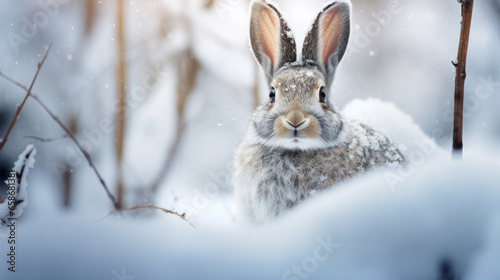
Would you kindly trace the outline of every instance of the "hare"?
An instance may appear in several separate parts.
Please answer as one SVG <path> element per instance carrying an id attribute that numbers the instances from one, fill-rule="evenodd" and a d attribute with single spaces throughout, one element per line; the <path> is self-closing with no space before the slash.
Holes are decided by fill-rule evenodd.
<path id="1" fill-rule="evenodd" d="M 264 0 L 255 0 L 251 2 L 250 31 L 250 38 L 252 50 L 256 59 L 265 73 L 269 87 L 269 101 L 254 112 L 246 133 L 235 154 L 233 183 L 236 196 L 250 220 L 259 223 L 275 218 L 319 191 L 333 186 L 366 170 L 388 166 L 396 166 L 404 162 L 404 157 L 396 145 L 381 133 L 362 123 L 347 120 L 332 106 L 330 89 L 334 79 L 336 69 L 344 54 L 349 41 L 351 5 L 347 0 L 331 2 L 319 13 L 305 39 L 303 46 L 301 60 L 297 58 L 296 45 L 293 35 L 285 20 L 275 6 Z"/>

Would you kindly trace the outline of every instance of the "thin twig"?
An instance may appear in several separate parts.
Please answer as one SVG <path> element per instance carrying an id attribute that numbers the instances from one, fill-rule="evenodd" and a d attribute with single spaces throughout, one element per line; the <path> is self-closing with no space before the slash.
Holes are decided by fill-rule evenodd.
<path id="1" fill-rule="evenodd" d="M 51 142 L 68 138 L 68 135 L 66 134 L 63 135 L 59 137 L 49 138 L 44 138 L 36 136 L 24 136 L 24 138 L 32 139 L 42 143 Z"/>
<path id="2" fill-rule="evenodd" d="M 124 23 L 124 0 L 117 0 L 116 3 L 117 15 L 116 19 L 117 41 L 118 59 L 116 69 L 117 96 L 118 100 L 118 110 L 116 114 L 116 120 L 117 124 L 116 131 L 116 141 L 115 148 L 117 163 L 117 201 L 120 208 L 123 206 L 123 182 L 122 178 L 124 142 L 125 134 L 126 99 L 126 93 L 125 89 L 126 77 L 125 52 Z"/>
<path id="3" fill-rule="evenodd" d="M 11 132 L 19 117 L 20 113 L 24 106 L 28 98 L 30 97 L 32 89 L 36 81 L 42 67 L 49 53 L 51 48 L 51 44 L 50 44 L 42 60 L 37 66 L 37 70 L 35 75 L 28 90 L 27 89 L 27 93 L 20 106 L 18 106 L 16 113 L 5 135 L 1 141 L 0 144 L 0 151 L 1 151 L 6 143 Z M 2 74 L 1 70 L 0 74 Z"/>
<path id="4" fill-rule="evenodd" d="M 128 211 L 136 210 L 141 209 L 146 209 L 150 208 L 160 210 L 166 213 L 172 214 L 177 216 L 184 220 L 185 221 L 191 226 L 196 229 L 196 227 L 190 222 L 185 218 L 186 214 L 184 213 L 181 214 L 175 211 L 167 209 L 153 205 L 146 205 L 144 206 L 137 206 L 125 209 L 120 210 L 121 212 Z"/>
<path id="5" fill-rule="evenodd" d="M 32 98 L 36 101 L 64 131 L 68 136 L 75 144 L 84 156 L 98 178 L 105 191 L 107 195 L 110 199 L 115 209 L 116 210 L 120 210 L 116 200 L 109 190 L 104 180 L 98 171 L 92 160 L 90 156 L 81 145 L 73 134 L 59 119 L 35 94 L 31 93 L 30 96 Z M 30 90 L 25 86 L 19 82 L 7 76 L 0 72 L 0 76 L 2 77 L 11 83 L 28 92 Z"/>
<path id="6" fill-rule="evenodd" d="M 192 52 L 192 48 L 188 48 L 183 55 L 178 58 L 176 65 L 178 75 L 176 85 L 177 99 L 176 114 L 177 112 L 176 132 L 174 141 L 164 161 L 158 176 L 150 187 L 151 193 L 155 193 L 159 188 L 168 175 L 172 167 L 172 163 L 177 155 L 184 134 L 185 128 L 184 113 L 188 98 L 191 94 L 194 88 L 200 68 L 200 64 Z M 187 15 L 184 12 L 179 21 L 185 25 L 186 32 L 191 45 L 192 41 L 192 33 L 193 35 L 192 25 Z M 187 1 L 183 1 L 183 9 L 184 11 L 188 10 L 189 2 Z"/>
<path id="7" fill-rule="evenodd" d="M 151 186 L 150 189 L 152 193 L 156 192 L 171 170 L 172 164 L 176 157 L 184 135 L 185 129 L 184 113 L 188 99 L 194 89 L 197 77 L 200 67 L 198 60 L 194 56 L 191 49 L 188 49 L 184 54 L 177 62 L 178 77 L 176 86 L 177 98 L 177 104 L 176 109 L 177 117 L 175 138 L 169 150 L 158 176 Z"/>
<path id="8" fill-rule="evenodd" d="M 461 31 L 458 54 L 458 58 L 456 63 L 453 63 L 456 69 L 454 100 L 454 111 L 453 134 L 453 154 L 459 158 L 462 158 L 463 142 L 463 116 L 464 94 L 464 88 L 466 76 L 466 65 L 468 46 L 473 7 L 474 0 L 461 0 L 462 10 L 462 18 Z"/>
<path id="9" fill-rule="evenodd" d="M 177 127 L 177 131 L 176 132 L 174 141 L 170 147 L 164 162 L 160 171 L 154 182 L 150 186 L 151 193 L 155 193 L 158 190 L 162 183 L 168 175 L 170 171 L 173 162 L 176 156 L 184 134 L 184 127 L 185 127 L 183 123 L 179 123 Z"/>

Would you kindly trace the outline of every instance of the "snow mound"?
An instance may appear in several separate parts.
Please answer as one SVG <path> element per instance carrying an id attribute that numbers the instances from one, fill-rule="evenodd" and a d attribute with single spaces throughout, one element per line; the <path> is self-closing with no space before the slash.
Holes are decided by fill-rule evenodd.
<path id="1" fill-rule="evenodd" d="M 356 99 L 348 103 L 342 111 L 343 116 L 348 119 L 362 122 L 383 133 L 398 145 L 405 158 L 405 164 L 393 170 L 387 170 L 384 174 L 386 180 L 392 189 L 399 187 L 403 184 L 407 177 L 411 176 L 419 168 L 427 164 L 437 157 L 444 157 L 447 153 L 437 145 L 435 141 L 425 134 L 409 115 L 402 111 L 394 104 L 390 102 L 385 102 L 378 99 L 370 98 L 365 100 Z"/>
<path id="2" fill-rule="evenodd" d="M 483 249 L 476 254 L 475 255 L 472 260 L 472 266 L 471 270 L 467 274 L 467 279 L 492 279 L 500 274 L 500 267 L 498 264 L 498 259 L 500 255 L 500 214 L 494 220 L 485 235 L 485 240 L 482 245 Z"/>
<path id="3" fill-rule="evenodd" d="M 472 260 L 476 253 L 483 256 L 476 266 L 482 266 L 479 270 L 492 278 L 494 270 L 493 251 L 480 254 L 488 236 L 490 244 L 496 242 L 497 246 L 490 246 L 498 253 L 499 235 L 490 234 L 499 231 L 491 226 L 497 220 L 500 209 L 500 190 L 497 183 L 500 178 L 494 171 L 499 166 L 490 166 L 477 163 L 457 163 L 445 158 L 433 158 L 430 162 L 407 177 L 400 188 L 393 189 L 387 181 L 383 172 L 360 178 L 328 192 L 306 203 L 303 208 L 293 211 L 282 223 L 280 227 L 289 228 L 300 223 L 302 238 L 317 236 L 331 236 L 334 242 L 340 244 L 339 248 L 325 264 L 321 264 L 314 278 L 323 279 L 440 279 L 440 267 L 444 265 L 451 267 L 456 275 L 464 276 L 473 266 Z M 489 279 L 488 277 L 469 279 Z"/>
<path id="4" fill-rule="evenodd" d="M 28 222 L 22 226 L 23 244 L 18 248 L 24 269 L 20 269 L 8 279 L 62 279 L 70 276 L 74 279 L 110 278 L 121 273 L 139 279 L 382 279 L 440 279 L 444 272 L 465 279 L 492 279 L 498 275 L 495 261 L 500 247 L 499 223 L 500 211 L 500 195 L 498 167 L 477 162 L 454 162 L 448 158 L 436 157 L 406 178 L 401 187 L 395 190 L 390 188 L 382 172 L 374 172 L 327 191 L 285 215 L 276 223 L 261 227 L 239 227 L 233 232 L 217 232 L 195 231 L 183 221 L 173 216 L 163 215 L 141 221 L 115 218 L 108 218 L 97 223 L 86 218 L 68 215 L 55 219 L 49 217 Z M 8 272 L 0 269 L 0 276 Z M 70 255 L 72 262 L 66 262 Z"/>
<path id="5" fill-rule="evenodd" d="M 401 110 L 393 103 L 374 98 L 366 99 L 355 99 L 350 102 L 343 108 L 342 113 L 346 118 L 360 121 L 369 125 L 385 134 L 397 143 L 400 143 L 402 149 L 407 155 L 415 151 L 423 150 L 423 145 L 427 146 L 425 152 L 434 154 L 438 156 L 445 154 L 445 151 L 437 146 L 433 140 L 423 132 L 421 128 L 415 123 L 411 116 Z"/>

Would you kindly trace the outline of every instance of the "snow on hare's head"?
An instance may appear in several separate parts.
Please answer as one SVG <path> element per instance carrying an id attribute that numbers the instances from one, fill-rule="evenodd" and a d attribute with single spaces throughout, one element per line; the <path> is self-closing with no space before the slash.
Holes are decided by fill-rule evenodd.
<path id="1" fill-rule="evenodd" d="M 251 4 L 250 39 L 253 52 L 266 75 L 270 90 L 270 99 L 268 104 L 259 107 L 253 116 L 251 128 L 257 141 L 265 145 L 290 149 L 309 150 L 336 146 L 342 139 L 343 124 L 340 116 L 334 109 L 330 99 L 330 90 L 334 77 L 336 69 L 344 54 L 348 43 L 350 31 L 350 2 L 344 0 L 330 2 L 318 15 L 305 39 L 302 52 L 302 58 L 298 61 L 295 41 L 292 33 L 285 20 L 275 6 L 264 0 L 254 0 Z"/>

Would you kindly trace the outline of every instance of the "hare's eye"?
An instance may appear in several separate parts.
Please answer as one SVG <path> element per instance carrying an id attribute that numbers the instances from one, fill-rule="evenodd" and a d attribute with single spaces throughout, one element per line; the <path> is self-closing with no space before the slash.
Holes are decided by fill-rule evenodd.
<path id="1" fill-rule="evenodd" d="M 274 87 L 271 87 L 270 96 L 269 94 L 270 98 L 270 102 L 273 103 L 275 102 L 276 91 Z"/>
<path id="2" fill-rule="evenodd" d="M 323 87 L 321 87 L 319 93 L 319 101 L 322 103 L 326 103 L 326 97 L 325 88 Z"/>

